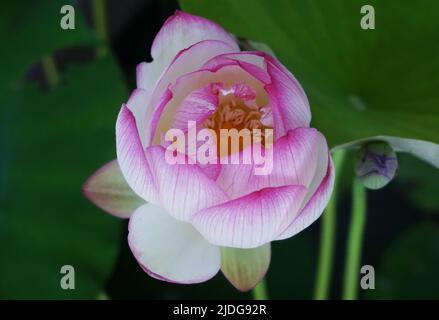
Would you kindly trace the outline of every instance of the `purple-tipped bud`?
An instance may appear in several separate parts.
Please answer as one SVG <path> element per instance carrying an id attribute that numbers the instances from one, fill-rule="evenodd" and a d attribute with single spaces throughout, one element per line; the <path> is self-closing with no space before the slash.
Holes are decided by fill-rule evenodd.
<path id="1" fill-rule="evenodd" d="M 381 141 L 377 141 L 375 142 L 370 142 L 362 146 L 360 150 L 358 151 L 356 161 L 356 174 L 366 188 L 375 190 L 383 187 L 391 181 L 395 175 L 398 166 L 396 154 L 393 149 L 388 143 Z"/>

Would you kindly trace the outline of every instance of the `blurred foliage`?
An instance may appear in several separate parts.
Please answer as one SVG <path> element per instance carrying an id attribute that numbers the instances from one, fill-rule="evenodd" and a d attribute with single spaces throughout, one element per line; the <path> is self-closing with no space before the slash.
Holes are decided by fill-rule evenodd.
<path id="1" fill-rule="evenodd" d="M 410 200 L 419 208 L 424 212 L 434 214 L 439 214 L 439 195 L 438 197 L 439 170 L 414 157 L 404 154 L 399 154 L 399 171 L 398 178 L 406 190 Z"/>
<path id="2" fill-rule="evenodd" d="M 44 55 L 49 55 L 59 48 L 90 45 L 96 43 L 94 33 L 86 27 L 81 18 L 80 12 L 76 12 L 76 30 L 61 30 L 59 23 L 61 16 L 59 10 L 66 1 L 9 1 L 3 5 L 0 15 L 0 33 L 3 39 L 11 39 L 1 54 L 0 65 L 2 72 L 0 98 L 1 105 L 0 180 L 0 298 L 16 299 L 21 298 L 95 298 L 103 291 L 117 256 L 121 226 L 119 221 L 103 213 L 86 200 L 81 193 L 81 185 L 88 176 L 102 164 L 114 158 L 114 125 L 120 103 L 126 98 L 126 89 L 115 61 L 110 57 L 94 61 L 82 66 L 70 66 L 59 85 L 49 92 L 42 92 L 36 85 L 25 81 L 25 72 Z M 75 290 L 62 290 L 60 286 L 61 277 L 60 270 L 63 265 L 72 265 L 75 269 Z"/>
<path id="3" fill-rule="evenodd" d="M 439 251 L 437 250 L 439 234 L 439 226 L 425 223 L 413 227 L 406 231 L 399 237 L 392 244 L 384 254 L 381 265 L 376 270 L 376 289 L 368 291 L 368 297 L 374 299 L 439 299 L 439 292 L 437 286 L 437 271 L 439 268 Z"/>
<path id="4" fill-rule="evenodd" d="M 439 32 L 439 2 L 434 0 L 420 0 L 415 3 L 397 0 L 309 0 L 305 1 L 299 0 L 220 0 L 214 1 L 180 0 L 180 4 L 185 11 L 212 19 L 237 36 L 267 44 L 274 52 L 279 60 L 289 68 L 302 84 L 309 98 L 313 116 L 312 125 L 324 133 L 331 147 L 358 139 L 378 135 L 385 135 L 425 140 L 439 143 L 439 76 L 439 43 L 437 36 Z M 439 291 L 436 270 L 438 265 L 437 246 L 439 237 L 436 221 L 427 221 L 423 227 L 408 233 L 394 242 L 377 270 L 379 277 L 376 292 L 371 293 L 370 297 L 381 298 L 437 297 Z M 402 195 L 409 197 L 423 211 L 438 212 L 438 170 L 407 155 L 398 155 L 401 159 L 398 175 L 389 187 L 399 189 Z M 363 30 L 360 26 L 361 15 L 360 10 L 363 5 L 371 5 L 375 8 L 376 30 Z M 348 194 L 352 181 L 352 155 L 349 154 L 340 182 L 341 193 Z M 403 213 L 397 210 L 408 210 L 395 204 L 391 213 L 383 210 L 382 214 L 395 215 L 394 220 Z M 387 188 L 378 192 L 386 193 Z"/>
<path id="5" fill-rule="evenodd" d="M 96 36 L 86 28 L 80 12 L 76 12 L 75 19 L 77 28 L 73 30 L 64 30 L 60 28 L 60 8 L 64 5 L 69 3 L 69 1 L 54 0 L 28 1 L 18 0 L 20 1 L 7 1 L 2 4 L 2 9 L 0 13 L 0 39 L 9 39 L 0 53 L 1 72 L 0 81 L 0 90 L 10 90 L 22 80 L 25 72 L 31 65 L 38 62 L 43 56 L 52 54 L 55 50 L 68 47 L 79 46 L 92 45 L 97 43 Z M 4 93 L 0 91 L 0 99 L 4 97 Z"/>
<path id="6" fill-rule="evenodd" d="M 434 0 L 419 0 L 415 4 L 398 0 L 335 0 L 331 1 L 311 0 L 304 1 L 300 0 L 220 0 L 214 1 L 180 0 L 180 4 L 185 11 L 207 17 L 219 23 L 230 32 L 242 37 L 268 44 L 279 58 L 298 78 L 308 95 L 312 107 L 313 125 L 323 132 L 332 146 L 375 135 L 387 135 L 439 142 L 439 115 L 438 111 L 439 97 L 437 71 L 439 67 L 439 22 L 437 18 L 439 2 Z M 374 6 L 376 14 L 376 30 L 364 30 L 360 28 L 360 8 L 366 4 Z"/>

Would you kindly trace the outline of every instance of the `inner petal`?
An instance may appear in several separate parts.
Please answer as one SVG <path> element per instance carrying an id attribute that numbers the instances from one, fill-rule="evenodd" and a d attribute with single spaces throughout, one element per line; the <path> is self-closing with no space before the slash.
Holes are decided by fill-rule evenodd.
<path id="1" fill-rule="evenodd" d="M 172 94 L 172 98 L 161 111 L 157 109 L 155 117 L 158 121 L 155 132 L 154 140 L 153 144 L 160 144 L 162 135 L 171 129 L 178 109 L 189 94 L 195 90 L 206 86 L 210 83 L 220 83 L 229 88 L 237 83 L 244 83 L 253 89 L 256 93 L 256 101 L 259 106 L 264 106 L 268 104 L 268 96 L 262 83 L 237 65 L 227 65 L 214 72 L 207 70 L 200 70 L 180 77 L 174 84 L 169 87 L 169 90 Z"/>

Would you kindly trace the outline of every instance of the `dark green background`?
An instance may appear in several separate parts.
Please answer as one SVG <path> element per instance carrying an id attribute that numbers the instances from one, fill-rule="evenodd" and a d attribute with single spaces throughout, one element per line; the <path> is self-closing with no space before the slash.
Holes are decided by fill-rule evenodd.
<path id="1" fill-rule="evenodd" d="M 105 296 L 115 299 L 134 298 L 250 298 L 249 294 L 238 293 L 220 274 L 205 284 L 186 286 L 173 285 L 151 279 L 136 264 L 126 244 L 126 223 L 104 213 L 87 201 L 81 193 L 81 185 L 96 168 L 115 157 L 114 134 L 115 121 L 119 108 L 134 87 L 135 64 L 150 59 L 149 46 L 164 20 L 178 7 L 174 1 L 106 1 L 110 51 L 103 57 L 96 57 L 96 48 L 105 44 L 94 33 L 92 1 L 73 1 L 76 11 L 76 30 L 63 31 L 59 28 L 60 10 L 65 1 L 22 1 L 4 1 L 0 15 L 0 33 L 2 42 L 0 60 L 0 299 L 69 299 L 73 298 L 90 299 Z M 439 142 L 439 2 L 434 0 L 389 0 L 385 1 L 339 0 L 217 0 L 213 1 L 183 0 L 182 7 L 187 11 L 205 16 L 219 23 L 236 35 L 267 43 L 278 57 L 298 78 L 310 98 L 314 125 L 326 135 L 331 146 L 367 136 L 382 134 Z M 437 273 L 439 266 L 439 223 L 438 171 L 414 158 L 401 154 L 398 176 L 387 188 L 368 194 L 368 214 L 362 263 L 376 266 L 376 291 L 361 292 L 361 298 L 439 298 L 439 283 Z M 320 221 L 294 238 L 273 244 L 272 263 L 267 276 L 268 289 L 270 298 L 303 299 L 312 298 L 317 258 Z M 350 182 L 352 178 L 352 162 L 348 160 L 342 174 L 342 189 L 337 224 L 337 243 L 331 297 L 339 298 L 350 204 Z M 41 65 L 42 56 L 54 56 L 60 75 L 60 83 L 52 90 L 47 85 Z M 376 30 L 365 31 L 359 27 L 362 4 L 373 4 L 376 10 Z M 74 265 L 76 273 L 76 289 L 64 291 L 59 286 L 61 265 Z"/>

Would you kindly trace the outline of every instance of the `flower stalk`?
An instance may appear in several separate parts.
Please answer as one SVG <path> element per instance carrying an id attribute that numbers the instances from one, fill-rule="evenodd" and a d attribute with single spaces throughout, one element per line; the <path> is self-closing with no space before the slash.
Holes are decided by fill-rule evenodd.
<path id="1" fill-rule="evenodd" d="M 314 299 L 319 300 L 327 300 L 329 295 L 330 282 L 332 271 L 335 239 L 336 227 L 336 216 L 338 200 L 338 193 L 337 191 L 340 178 L 340 174 L 346 155 L 346 149 L 341 149 L 333 152 L 333 158 L 336 175 L 333 193 L 324 214 L 323 213 L 320 241 L 320 248 L 317 271 L 316 282 L 314 294 Z"/>
<path id="2" fill-rule="evenodd" d="M 265 278 L 259 282 L 259 283 L 252 291 L 253 299 L 256 300 L 267 300 L 268 298 L 267 288 Z"/>
<path id="3" fill-rule="evenodd" d="M 366 190 L 361 181 L 356 177 L 353 184 L 352 203 L 352 216 L 348 238 L 347 256 L 346 258 L 344 280 L 344 285 L 342 297 L 345 300 L 355 300 L 358 296 L 358 289 L 360 268 L 362 248 L 362 243 L 366 218 Z"/>
<path id="4" fill-rule="evenodd" d="M 97 56 L 102 57 L 106 54 L 107 50 L 107 46 L 108 38 L 107 33 L 106 10 L 106 0 L 93 0 L 93 15 L 94 19 L 95 31 L 100 42 L 101 42 L 97 50 Z"/>

